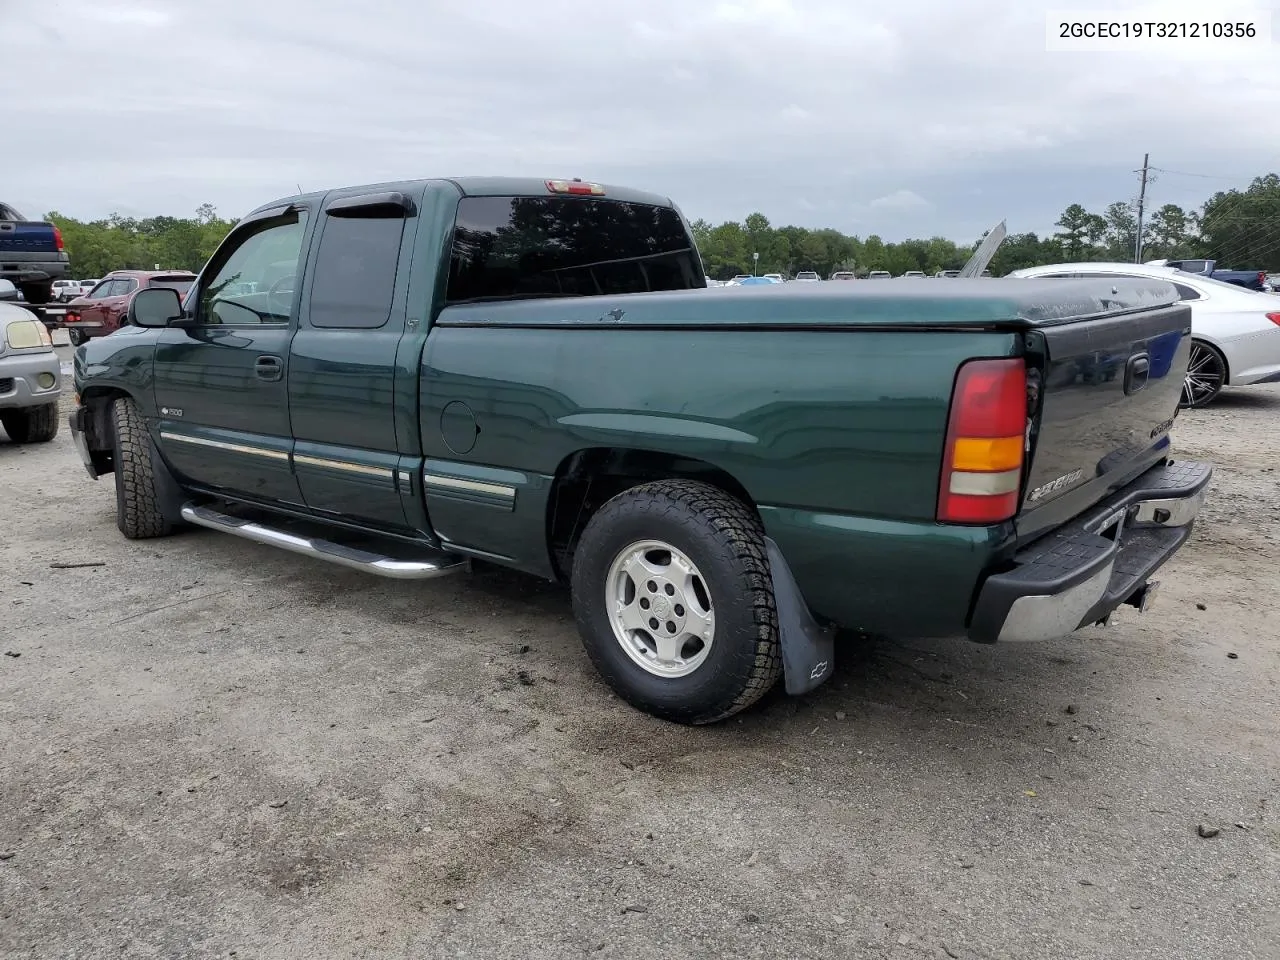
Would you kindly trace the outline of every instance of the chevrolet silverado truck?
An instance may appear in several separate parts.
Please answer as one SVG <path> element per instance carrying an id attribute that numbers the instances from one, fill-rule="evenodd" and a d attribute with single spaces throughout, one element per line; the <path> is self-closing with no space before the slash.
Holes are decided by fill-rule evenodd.
<path id="1" fill-rule="evenodd" d="M 772 284 L 704 294 L 705 272 L 681 211 L 665 197 L 574 180 L 439 179 L 349 188 L 285 198 L 254 211 L 230 233 L 182 300 L 174 289 L 139 290 L 126 327 L 76 349 L 73 437 L 90 477 L 114 473 L 118 527 L 127 538 L 161 537 L 182 526 L 204 527 L 380 576 L 425 580 L 486 561 L 568 584 L 583 646 L 605 680 L 626 701 L 657 716 L 692 725 L 720 720 L 754 703 L 781 677 L 789 694 L 805 693 L 830 677 L 839 628 L 883 635 L 969 638 L 984 643 L 1051 639 L 1106 620 L 1123 603 L 1144 609 L 1153 595 L 1153 574 L 1190 536 L 1212 468 L 1173 457 L 1169 443 L 1190 348 L 1190 312 L 1167 281 L 903 281 L 891 284 Z"/>
<path id="2" fill-rule="evenodd" d="M 0 279 L 8 279 L 16 285 L 25 301 L 32 304 L 43 304 L 53 302 L 54 281 L 69 277 L 70 264 L 61 233 L 57 226 L 44 221 L 29 221 L 9 205 L 0 202 Z"/>

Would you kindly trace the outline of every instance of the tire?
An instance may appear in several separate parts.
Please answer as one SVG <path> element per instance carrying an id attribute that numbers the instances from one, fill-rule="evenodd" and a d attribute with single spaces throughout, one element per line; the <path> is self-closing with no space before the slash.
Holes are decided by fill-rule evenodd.
<path id="1" fill-rule="evenodd" d="M 1227 380 L 1228 370 L 1225 358 L 1218 349 L 1205 341 L 1196 339 L 1192 343 L 1187 373 L 1185 377 L 1179 406 L 1184 409 L 1201 408 L 1216 400 Z"/>
<path id="2" fill-rule="evenodd" d="M 38 305 L 54 302 L 52 281 L 42 282 L 17 284 L 24 299 L 27 303 Z"/>
<path id="3" fill-rule="evenodd" d="M 113 430 L 114 477 L 117 503 L 117 527 L 127 539 L 145 539 L 167 536 L 173 527 L 160 510 L 150 437 L 135 402 L 130 398 L 119 398 L 112 404 Z"/>
<path id="4" fill-rule="evenodd" d="M 586 652 L 608 685 L 629 704 L 659 718 L 690 725 L 713 723 L 743 710 L 768 692 L 782 673 L 777 616 L 763 530 L 757 517 L 746 505 L 707 483 L 666 479 L 631 488 L 606 502 L 587 524 L 574 553 L 571 582 L 575 618 Z M 611 608 L 619 601 L 634 620 L 657 614 L 638 629 L 628 629 Z M 648 632 L 653 623 L 675 635 Z M 651 567 L 638 568 L 636 557 L 643 557 Z M 642 570 L 639 579 L 626 571 Z M 691 564 L 693 577 L 681 563 Z"/>
<path id="5" fill-rule="evenodd" d="M 6 411 L 0 415 L 0 424 L 15 444 L 40 443 L 51 441 L 57 434 L 59 429 L 58 404 L 55 402 L 27 408 Z"/>
<path id="6" fill-rule="evenodd" d="M 73 328 L 66 328 L 67 330 L 70 343 L 73 347 L 78 347 L 87 342 L 88 338 L 84 331 Z"/>

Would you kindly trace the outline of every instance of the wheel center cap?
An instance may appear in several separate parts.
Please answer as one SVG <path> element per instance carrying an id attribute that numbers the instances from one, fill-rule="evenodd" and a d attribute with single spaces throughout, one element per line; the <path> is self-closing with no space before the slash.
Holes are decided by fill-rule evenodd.
<path id="1" fill-rule="evenodd" d="M 670 603 L 666 597 L 661 595 L 654 598 L 652 602 L 652 611 L 655 616 L 660 619 L 665 619 L 670 612 Z"/>

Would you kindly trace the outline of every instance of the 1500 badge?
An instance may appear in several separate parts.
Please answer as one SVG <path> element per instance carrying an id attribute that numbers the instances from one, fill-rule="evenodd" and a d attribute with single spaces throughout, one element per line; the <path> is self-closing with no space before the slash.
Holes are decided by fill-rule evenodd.
<path id="1" fill-rule="evenodd" d="M 1031 502 L 1036 502 L 1065 489 L 1080 480 L 1084 474 L 1084 469 L 1077 469 L 1055 479 L 1032 490 L 1029 494 L 1027 499 Z"/>

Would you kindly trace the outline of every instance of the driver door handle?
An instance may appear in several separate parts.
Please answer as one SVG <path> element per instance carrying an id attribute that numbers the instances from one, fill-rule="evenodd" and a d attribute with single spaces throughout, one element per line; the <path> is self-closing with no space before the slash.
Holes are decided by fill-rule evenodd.
<path id="1" fill-rule="evenodd" d="M 280 357 L 267 355 L 258 357 L 255 362 L 255 374 L 259 379 L 271 382 L 280 380 L 283 372 L 283 363 Z"/>

